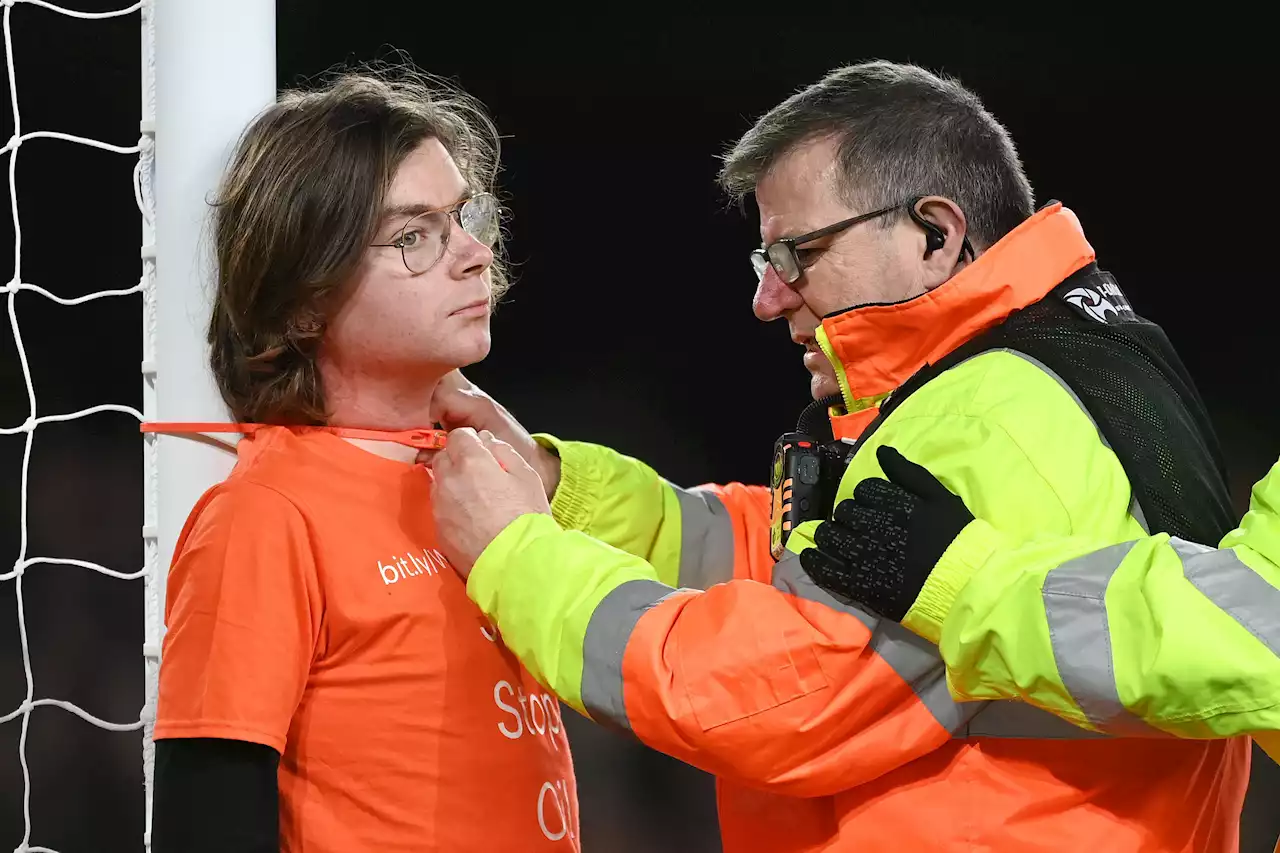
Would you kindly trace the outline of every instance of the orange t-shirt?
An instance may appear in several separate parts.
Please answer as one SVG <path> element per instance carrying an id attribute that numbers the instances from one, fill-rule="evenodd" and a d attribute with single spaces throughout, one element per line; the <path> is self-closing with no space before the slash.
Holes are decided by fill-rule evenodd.
<path id="1" fill-rule="evenodd" d="M 238 465 L 227 480 L 209 490 L 194 508 L 179 539 L 169 577 L 155 738 L 224 738 L 265 744 L 279 752 L 281 850 L 314 853 L 366 851 L 572 851 L 580 849 L 576 788 L 569 748 L 557 702 L 533 680 L 467 596 L 464 584 L 436 548 L 428 475 L 422 468 L 374 456 L 323 430 L 268 428 L 241 442 Z"/>

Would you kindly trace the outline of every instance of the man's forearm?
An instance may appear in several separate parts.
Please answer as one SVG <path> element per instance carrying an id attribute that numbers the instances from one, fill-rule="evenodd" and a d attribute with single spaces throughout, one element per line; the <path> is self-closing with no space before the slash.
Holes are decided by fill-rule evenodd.
<path id="1" fill-rule="evenodd" d="M 1269 639 L 1280 635 L 1272 600 L 1280 601 L 1277 567 L 1246 547 L 1212 549 L 1157 535 L 1103 548 L 1084 540 L 1050 540 L 1017 548 L 993 549 L 945 611 L 939 646 L 948 667 L 948 680 L 956 697 L 964 699 L 1012 698 L 1032 702 L 1077 723 L 1104 730 L 1137 717 L 1161 730 L 1187 737 L 1225 737 L 1280 728 L 1280 659 Z M 1092 608 L 1105 616 L 1090 623 L 1074 614 Z M 984 534 L 979 521 L 961 539 Z M 1085 677 L 1100 666 L 1111 678 Z M 1094 660 L 1095 649 L 1106 649 L 1104 660 Z"/>
<path id="2" fill-rule="evenodd" d="M 562 463 L 558 489 L 551 501 L 552 516 L 563 529 L 576 530 L 646 560 L 657 572 L 660 580 L 669 586 L 703 589 L 735 577 L 768 581 L 774 563 L 768 548 L 771 495 L 767 488 L 734 483 L 681 488 L 667 481 L 642 461 L 602 446 L 539 435 L 534 439 L 557 453 Z"/>
<path id="3" fill-rule="evenodd" d="M 977 702 L 960 709 L 947 702 L 940 661 L 917 653 L 922 646 L 893 625 L 900 636 L 885 645 L 885 655 L 870 646 L 877 633 L 872 618 L 823 597 L 744 580 L 722 583 L 703 593 L 660 584 L 654 569 L 639 559 L 575 531 L 564 531 L 543 514 L 527 514 L 502 531 L 476 563 L 468 580 L 468 595 L 497 626 L 506 647 L 519 657 L 534 677 L 575 710 L 600 723 L 630 731 L 646 745 L 724 778 L 791 796 L 826 796 L 875 778 L 940 746 L 982 706 Z M 917 685 L 929 685 L 929 702 L 916 693 Z M 798 564 L 785 576 L 800 581 Z"/>

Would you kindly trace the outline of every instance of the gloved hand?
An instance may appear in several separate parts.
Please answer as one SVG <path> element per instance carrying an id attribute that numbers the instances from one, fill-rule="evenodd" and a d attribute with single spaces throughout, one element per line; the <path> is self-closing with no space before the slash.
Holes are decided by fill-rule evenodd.
<path id="1" fill-rule="evenodd" d="M 963 501 L 921 466 L 909 461 L 891 446 L 878 447 L 877 458 L 888 479 L 870 478 L 858 483 L 851 498 L 838 503 L 832 518 L 815 528 L 815 547 L 800 553 L 802 568 L 816 584 L 840 600 L 866 607 L 886 618 L 901 621 L 915 601 L 928 576 L 949 545 L 974 518 Z"/>

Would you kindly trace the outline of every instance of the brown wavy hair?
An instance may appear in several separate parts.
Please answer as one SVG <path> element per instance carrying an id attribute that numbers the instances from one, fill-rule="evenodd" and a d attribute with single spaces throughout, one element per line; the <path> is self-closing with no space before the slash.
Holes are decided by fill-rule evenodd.
<path id="1" fill-rule="evenodd" d="M 286 91 L 251 123 L 239 141 L 212 206 L 217 287 L 208 332 L 211 367 L 222 396 L 238 422 L 323 425 L 328 415 L 316 359 L 328 315 L 357 269 L 368 244 L 374 240 L 387 190 L 401 162 L 426 139 L 438 139 L 451 154 L 472 192 L 495 191 L 500 139 L 482 104 L 452 84 L 403 66 L 388 70 L 360 70 L 335 73 L 318 89 Z M 508 286 L 500 241 L 489 276 L 495 303 Z"/>

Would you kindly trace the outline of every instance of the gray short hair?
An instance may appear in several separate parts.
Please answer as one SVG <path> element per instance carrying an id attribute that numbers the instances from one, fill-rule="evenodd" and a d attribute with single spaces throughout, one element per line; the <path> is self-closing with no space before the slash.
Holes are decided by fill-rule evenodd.
<path id="1" fill-rule="evenodd" d="M 839 194 L 849 205 L 864 212 L 901 203 L 914 196 L 939 194 L 956 202 L 965 213 L 971 240 L 988 247 L 1034 213 L 1034 196 L 1009 133 L 984 107 L 977 95 L 950 77 L 942 77 L 916 66 L 875 61 L 840 68 L 771 109 L 725 154 L 718 182 L 732 196 L 740 202 L 781 158 L 806 142 L 830 136 L 838 142 Z"/>

